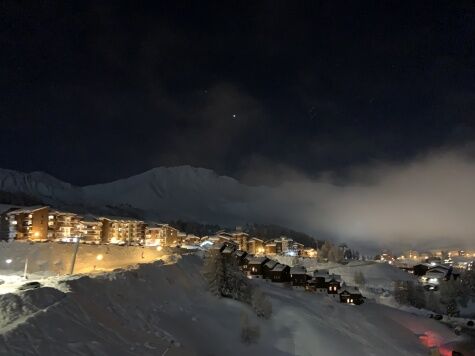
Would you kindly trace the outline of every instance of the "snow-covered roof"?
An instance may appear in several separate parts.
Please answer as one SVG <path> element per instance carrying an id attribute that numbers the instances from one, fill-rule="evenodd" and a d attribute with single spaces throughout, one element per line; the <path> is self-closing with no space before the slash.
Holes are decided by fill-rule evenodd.
<path id="1" fill-rule="evenodd" d="M 263 243 L 264 242 L 263 240 L 256 237 L 253 237 L 248 240 L 249 242 L 256 241 Z"/>
<path id="2" fill-rule="evenodd" d="M 88 215 L 84 215 L 81 219 L 81 222 L 95 222 L 100 223 L 99 218 L 98 218 L 95 216 L 90 214 L 86 214 Z"/>
<path id="3" fill-rule="evenodd" d="M 307 272 L 305 267 L 301 266 L 294 266 L 296 267 L 291 267 L 290 272 L 292 274 L 306 274 Z"/>
<path id="4" fill-rule="evenodd" d="M 276 244 L 274 243 L 267 243 L 264 245 L 269 246 L 276 246 Z"/>
<path id="5" fill-rule="evenodd" d="M 361 293 L 357 287 L 353 286 L 345 286 L 340 292 L 340 294 L 346 291 L 347 292 L 351 294 L 361 294 Z"/>
<path id="6" fill-rule="evenodd" d="M 235 251 L 234 247 L 228 246 L 224 248 L 222 252 L 224 254 L 229 254 L 234 252 Z"/>
<path id="7" fill-rule="evenodd" d="M 332 281 L 341 282 L 341 276 L 339 275 L 330 275 L 325 278 L 325 282 L 327 282 L 327 283 Z"/>
<path id="8" fill-rule="evenodd" d="M 278 263 L 278 262 L 271 260 L 270 260 L 263 266 L 265 266 L 269 269 L 272 270 Z"/>
<path id="9" fill-rule="evenodd" d="M 128 217 L 122 217 L 106 215 L 99 216 L 101 217 L 99 218 L 102 219 L 108 220 L 114 222 L 134 222 L 143 223 L 143 221 L 136 219 Z"/>
<path id="10" fill-rule="evenodd" d="M 237 257 L 242 257 L 248 254 L 247 253 L 247 252 L 241 250 L 237 250 L 234 252 Z"/>
<path id="11" fill-rule="evenodd" d="M 17 210 L 21 208 L 20 206 L 17 206 L 5 204 L 0 204 L 0 214 L 2 214 L 12 209 Z"/>
<path id="12" fill-rule="evenodd" d="M 48 208 L 48 206 L 44 206 L 38 205 L 39 206 L 34 206 L 26 207 L 9 212 L 8 214 L 12 214 L 27 213 L 31 213 L 38 210 L 45 208 Z"/>
<path id="13" fill-rule="evenodd" d="M 277 264 L 273 269 L 273 271 L 278 272 L 282 272 L 285 268 L 289 267 L 287 265 L 283 264 Z"/>
<path id="14" fill-rule="evenodd" d="M 249 260 L 248 264 L 260 264 L 265 263 L 268 259 L 265 257 L 253 257 Z"/>

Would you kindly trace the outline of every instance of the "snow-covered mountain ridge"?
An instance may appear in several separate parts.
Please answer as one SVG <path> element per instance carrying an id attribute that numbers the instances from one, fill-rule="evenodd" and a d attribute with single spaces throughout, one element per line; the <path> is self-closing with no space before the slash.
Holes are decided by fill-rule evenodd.
<path id="1" fill-rule="evenodd" d="M 236 223 L 240 221 L 245 221 L 250 217 L 256 201 L 261 197 L 269 195 L 272 189 L 267 187 L 253 187 L 245 185 L 230 177 L 217 175 L 214 171 L 206 169 L 187 166 L 177 167 L 159 167 L 131 177 L 107 183 L 81 187 L 72 185 L 43 172 L 24 173 L 11 170 L 0 169 L 0 191 L 26 194 L 53 206 L 62 207 L 84 207 L 89 208 L 102 207 L 107 205 L 120 206 L 130 206 L 141 211 L 145 218 L 178 218 L 225 223 Z"/>

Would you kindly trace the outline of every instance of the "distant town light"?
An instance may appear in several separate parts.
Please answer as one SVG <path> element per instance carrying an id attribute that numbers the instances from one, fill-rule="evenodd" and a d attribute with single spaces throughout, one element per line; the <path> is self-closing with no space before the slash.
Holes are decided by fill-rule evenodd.
<path id="1" fill-rule="evenodd" d="M 6 262 L 8 264 L 12 263 L 12 259 L 6 259 L 5 263 Z"/>

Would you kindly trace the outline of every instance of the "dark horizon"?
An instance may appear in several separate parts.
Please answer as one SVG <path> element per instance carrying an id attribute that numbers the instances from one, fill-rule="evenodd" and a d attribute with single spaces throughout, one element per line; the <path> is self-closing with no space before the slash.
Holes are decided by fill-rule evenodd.
<path id="1" fill-rule="evenodd" d="M 99 3 L 91 1 L 68 3 L 46 1 L 29 5 L 13 2 L 2 2 L 2 48 L 0 85 L 2 96 L 0 143 L 0 167 L 22 171 L 45 171 L 65 181 L 78 185 L 106 182 L 140 173 L 154 167 L 188 165 L 208 168 L 250 183 L 264 183 L 290 171 L 313 177 L 326 172 L 341 174 L 353 167 L 376 163 L 398 164 L 443 147 L 464 145 L 474 139 L 475 118 L 475 5 L 471 2 L 405 2 L 337 5 L 331 2 L 315 2 L 311 4 L 237 3 L 222 5 L 149 4 L 141 6 L 131 2 Z M 249 173 L 255 170 L 271 172 L 266 175 Z"/>

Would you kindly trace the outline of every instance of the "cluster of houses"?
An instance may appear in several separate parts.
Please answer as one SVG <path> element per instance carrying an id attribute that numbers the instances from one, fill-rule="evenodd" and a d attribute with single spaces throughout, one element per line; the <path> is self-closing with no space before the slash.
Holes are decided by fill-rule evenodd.
<path id="1" fill-rule="evenodd" d="M 306 247 L 302 244 L 290 238 L 283 236 L 265 241 L 257 237 L 253 237 L 237 228 L 235 232 L 218 231 L 215 235 L 202 237 L 202 243 L 217 244 L 231 244 L 236 245 L 239 250 L 247 252 L 251 255 L 260 256 L 279 255 L 296 256 L 309 257 L 313 258 L 317 257 L 318 251 L 315 249 L 310 247 Z"/>
<path id="2" fill-rule="evenodd" d="M 79 242 L 93 244 L 107 244 L 173 247 L 178 246 L 198 247 L 208 244 L 234 244 L 238 249 L 257 256 L 272 255 L 279 255 L 317 257 L 317 249 L 307 248 L 302 244 L 284 236 L 266 241 L 257 237 L 252 237 L 238 228 L 233 232 L 219 231 L 213 235 L 201 237 L 183 233 L 177 229 L 167 224 L 143 221 L 136 219 L 111 216 L 80 215 L 75 213 L 54 209 L 48 206 L 36 206 L 24 207 L 0 206 L 0 240 L 23 240 L 35 242 L 53 241 L 58 242 Z"/>
<path id="3" fill-rule="evenodd" d="M 364 298 L 357 287 L 347 286 L 341 279 L 340 275 L 330 274 L 328 270 L 316 270 L 309 273 L 304 266 L 291 267 L 280 263 L 265 256 L 258 256 L 239 249 L 236 244 L 226 243 L 217 245 L 221 253 L 225 256 L 230 259 L 234 258 L 244 273 L 254 278 L 261 278 L 278 283 L 289 283 L 295 287 L 300 287 L 306 290 L 329 295 L 343 303 L 359 305 L 364 302 Z"/>

